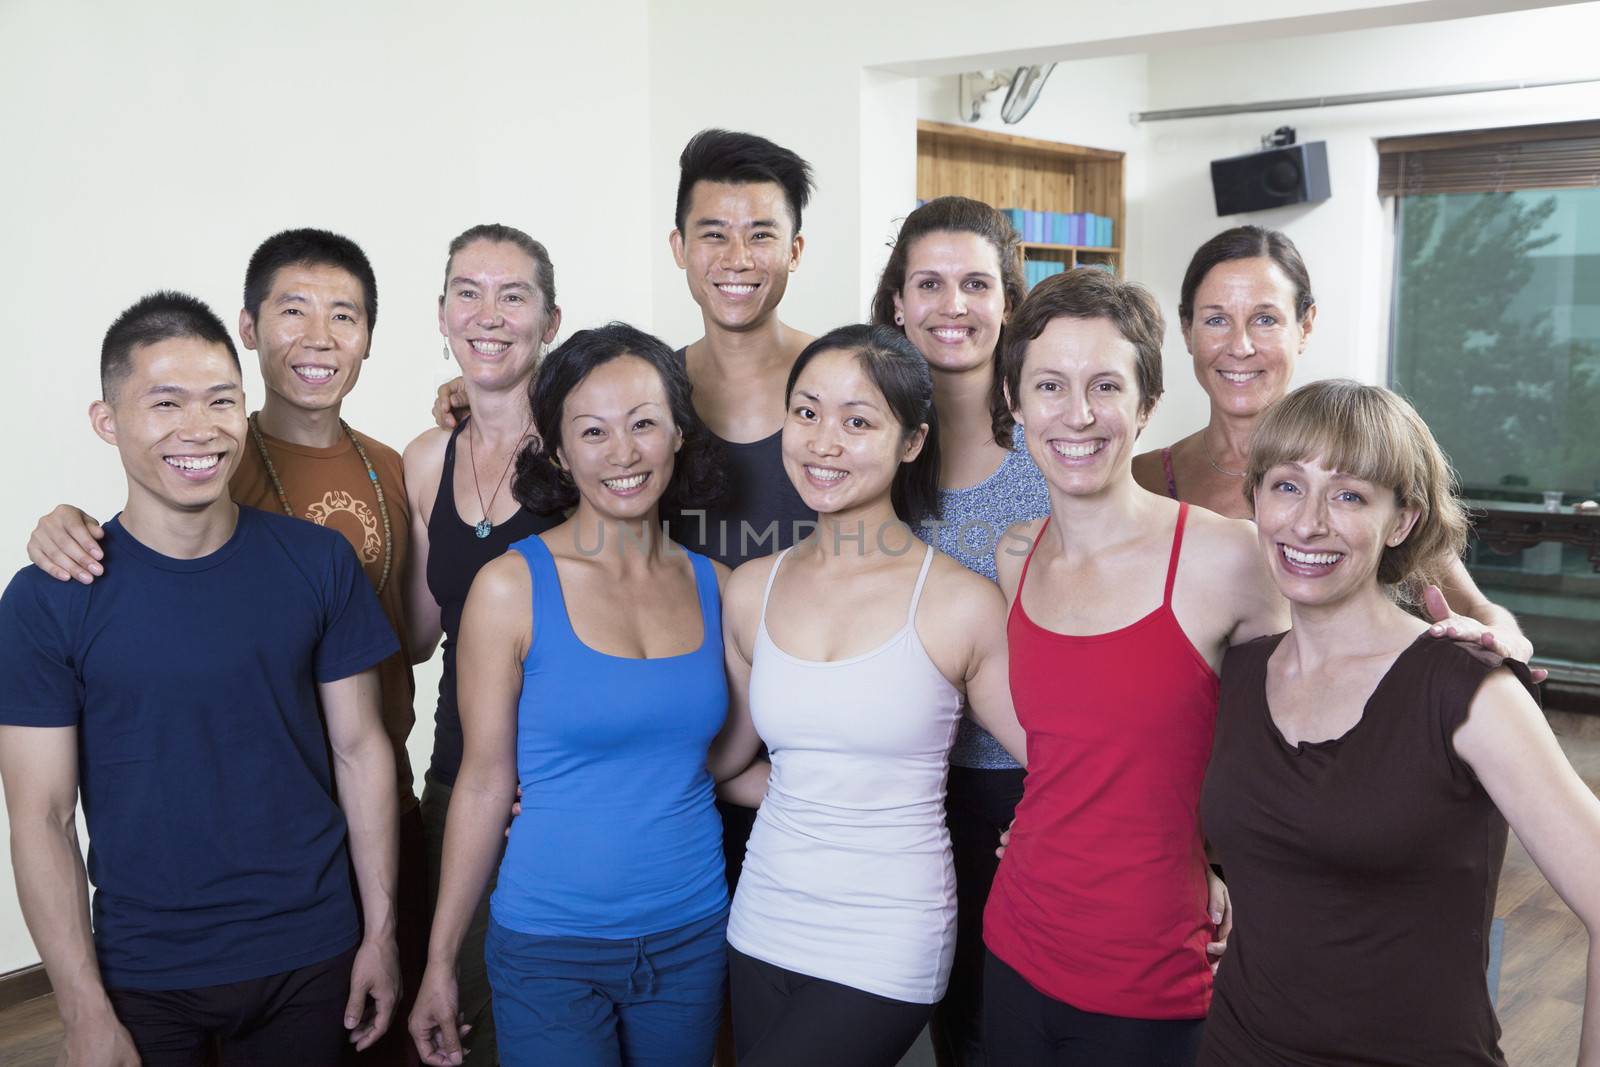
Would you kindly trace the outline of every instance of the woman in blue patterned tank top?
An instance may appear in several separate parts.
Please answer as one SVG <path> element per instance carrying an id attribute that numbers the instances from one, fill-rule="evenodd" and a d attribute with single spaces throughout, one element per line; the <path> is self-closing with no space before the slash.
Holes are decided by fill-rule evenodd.
<path id="1" fill-rule="evenodd" d="M 1004 398 L 996 366 L 1007 319 L 1025 294 L 1019 235 L 997 209 L 975 200 L 953 196 L 934 199 L 907 216 L 883 271 L 872 304 L 873 323 L 899 328 L 924 356 L 933 374 L 935 403 L 941 425 L 940 518 L 923 522 L 918 535 L 974 572 L 995 581 L 995 543 L 1011 525 L 1049 514 L 1046 483 L 1024 448 Z M 954 853 L 958 900 L 957 941 L 949 988 L 932 1019 L 933 1044 L 941 1066 L 983 1063 L 981 1032 L 982 914 L 997 867 L 995 843 L 1021 798 L 1023 771 L 990 734 L 963 715 L 951 753 L 946 812 Z"/>
<path id="2" fill-rule="evenodd" d="M 595 1062 L 674 1065 L 709 1062 L 722 1006 L 727 893 L 707 750 L 727 715 L 718 586 L 727 569 L 664 538 L 658 516 L 663 501 L 697 506 L 715 495 L 716 454 L 694 416 L 688 380 L 667 345 L 635 328 L 617 323 L 576 334 L 547 357 L 530 390 L 539 443 L 519 455 L 513 491 L 530 511 L 571 513 L 551 530 L 525 538 L 478 573 L 464 609 L 457 661 L 464 753 L 450 812 L 428 966 L 409 1025 L 425 1063 L 448 1064 L 459 1047 L 455 962 L 472 910 L 490 875 L 514 791 L 523 793 L 492 898 L 487 958 L 500 1057 L 505 1065 Z"/>

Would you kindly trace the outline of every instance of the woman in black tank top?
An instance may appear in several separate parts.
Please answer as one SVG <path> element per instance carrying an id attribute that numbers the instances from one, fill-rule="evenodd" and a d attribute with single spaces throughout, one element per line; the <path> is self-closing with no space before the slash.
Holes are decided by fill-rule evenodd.
<path id="1" fill-rule="evenodd" d="M 443 669 L 439 685 L 432 757 L 427 775 L 436 781 L 453 787 L 462 756 L 462 738 L 455 682 L 456 643 L 462 612 L 472 581 L 480 568 L 507 551 L 510 544 L 525 537 L 545 531 L 561 521 L 562 515 L 539 515 L 520 507 L 510 520 L 493 526 L 485 537 L 477 536 L 475 526 L 459 516 L 454 497 L 454 477 L 457 443 L 469 423 L 469 416 L 452 432 L 446 449 L 434 506 L 427 522 L 429 552 L 426 567 L 427 586 L 439 607 L 443 638 Z"/>
<path id="2" fill-rule="evenodd" d="M 521 538 L 538 533 L 561 521 L 561 515 L 542 516 L 515 505 L 509 494 L 509 470 L 531 437 L 532 410 L 528 391 L 541 348 L 552 341 L 560 324 L 551 263 L 545 248 L 522 231 L 498 224 L 468 229 L 451 243 L 439 316 L 448 354 L 460 364 L 467 396 L 478 425 L 464 419 L 441 445 L 442 430 L 429 430 L 407 448 L 406 461 L 416 509 L 426 507 L 425 485 L 436 493 L 430 510 L 413 514 L 413 529 L 427 531 L 414 547 L 407 587 L 413 652 L 428 652 L 442 632 L 444 658 L 436 711 L 433 749 L 421 801 L 431 889 L 437 893 L 445 824 L 464 748 L 456 693 L 456 641 L 466 597 L 479 570 Z M 470 1066 L 497 1063 L 497 1046 L 482 948 L 488 917 L 486 894 L 473 918 L 459 955 L 459 1009 L 472 1034 L 464 1062 Z M 468 448 L 470 495 L 456 496 L 457 444 Z"/>

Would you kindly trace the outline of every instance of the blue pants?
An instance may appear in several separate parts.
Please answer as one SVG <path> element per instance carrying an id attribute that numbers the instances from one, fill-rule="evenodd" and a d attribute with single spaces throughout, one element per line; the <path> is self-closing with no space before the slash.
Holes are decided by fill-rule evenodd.
<path id="1" fill-rule="evenodd" d="M 666 932 L 623 940 L 536 936 L 510 930 L 491 920 L 485 944 L 501 1063 L 506 1067 L 636 1067 L 705 1067 L 712 1059 L 726 983 L 725 909 L 707 919 Z"/>

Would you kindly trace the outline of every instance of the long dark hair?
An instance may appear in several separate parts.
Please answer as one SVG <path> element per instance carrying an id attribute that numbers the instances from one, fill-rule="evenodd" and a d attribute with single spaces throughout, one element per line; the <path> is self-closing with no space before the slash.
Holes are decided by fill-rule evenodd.
<path id="1" fill-rule="evenodd" d="M 890 410 L 902 428 L 902 441 L 925 423 L 929 429 L 920 453 L 910 461 L 899 464 L 891 486 L 891 503 L 898 517 L 913 528 L 927 518 L 939 517 L 938 477 L 940 466 L 937 411 L 933 402 L 933 383 L 927 362 L 904 334 L 890 327 L 855 323 L 834 329 L 810 343 L 795 360 L 786 385 L 786 398 L 792 398 L 797 380 L 810 361 L 823 352 L 844 351 L 854 355 L 887 402 Z"/>
<path id="2" fill-rule="evenodd" d="M 576 505 L 579 494 L 569 474 L 560 468 L 557 458 L 565 399 L 598 367 L 622 356 L 634 356 L 649 362 L 663 381 L 673 421 L 683 435 L 672 476 L 658 506 L 662 509 L 699 507 L 717 500 L 725 483 L 720 448 L 698 419 L 692 404 L 692 387 L 683 366 L 671 348 L 658 338 L 626 323 L 613 322 L 601 327 L 579 331 L 546 355 L 528 388 L 538 441 L 525 447 L 518 457 L 511 490 L 518 501 L 536 513 L 551 514 Z"/>
<path id="3" fill-rule="evenodd" d="M 903 333 L 903 328 L 895 324 L 894 297 L 904 292 L 910 246 L 925 235 L 942 232 L 974 234 L 991 244 L 997 253 L 1007 314 L 1015 310 L 1027 292 L 1022 264 L 1021 237 L 1007 218 L 996 209 L 981 201 L 959 196 L 943 196 L 918 207 L 904 221 L 880 277 L 870 308 L 871 323 Z M 1006 344 L 1007 327 L 1002 326 L 995 346 L 993 378 L 989 404 L 997 444 L 1009 449 L 1012 445 L 1014 421 L 1004 396 L 1000 360 Z"/>

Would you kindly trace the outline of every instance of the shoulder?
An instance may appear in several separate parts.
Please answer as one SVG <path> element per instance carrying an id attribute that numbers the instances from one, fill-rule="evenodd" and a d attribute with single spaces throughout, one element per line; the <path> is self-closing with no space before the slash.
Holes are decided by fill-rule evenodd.
<path id="1" fill-rule="evenodd" d="M 1003 610 L 1004 598 L 995 582 L 969 569 L 942 551 L 936 550 L 924 591 L 924 598 L 965 611 L 980 611 L 998 605 Z"/>
<path id="2" fill-rule="evenodd" d="M 352 429 L 352 433 L 361 444 L 375 464 L 396 465 L 401 464 L 401 454 L 386 444 L 358 430 Z"/>
<path id="3" fill-rule="evenodd" d="M 36 621 L 43 617 L 57 617 L 87 602 L 91 587 L 75 581 L 63 582 L 52 577 L 38 567 L 30 564 L 16 572 L 0 597 L 3 613 L 9 623 L 27 623 Z"/>
<path id="4" fill-rule="evenodd" d="M 442 470 L 444 455 L 451 436 L 451 431 L 436 427 L 429 427 L 406 445 L 403 455 L 403 464 L 408 482 L 415 488 L 420 488 L 422 483 L 417 480 L 433 473 L 435 481 Z"/>
<path id="5" fill-rule="evenodd" d="M 490 606 L 526 605 L 531 596 L 532 580 L 528 565 L 521 553 L 515 550 L 509 550 L 479 569 L 472 583 L 470 596 L 473 602 Z"/>
<path id="6" fill-rule="evenodd" d="M 1046 522 L 1047 516 L 1011 524 L 996 541 L 995 550 L 996 569 L 1002 589 L 1010 589 L 1015 587 L 1023 565 Z"/>
<path id="7" fill-rule="evenodd" d="M 1257 528 L 1251 520 L 1229 518 L 1197 505 L 1189 504 L 1185 528 L 1183 556 L 1189 555 L 1192 548 L 1195 557 L 1203 559 L 1209 571 L 1224 571 L 1231 579 L 1246 569 L 1260 571 L 1260 553 Z"/>
<path id="8" fill-rule="evenodd" d="M 1154 449 L 1135 456 L 1132 462 L 1132 471 L 1135 481 L 1142 487 L 1152 492 L 1166 495 L 1167 490 L 1162 449 Z"/>
<path id="9" fill-rule="evenodd" d="M 239 511 L 239 522 L 241 526 L 255 527 L 272 540 L 292 552 L 297 551 L 335 555 L 342 546 L 353 559 L 354 551 L 345 537 L 334 530 L 317 523 L 267 510 L 240 504 Z"/>
<path id="10" fill-rule="evenodd" d="M 1003 626 L 1007 610 L 1006 598 L 997 584 L 984 576 L 970 570 L 943 552 L 935 552 L 919 609 L 919 620 L 957 629 L 970 635 Z"/>
<path id="11" fill-rule="evenodd" d="M 776 566 L 778 555 L 774 554 L 747 561 L 732 570 L 723 584 L 723 604 L 724 614 L 736 620 L 745 612 L 753 613 L 759 610 L 759 604 L 768 580 Z"/>
<path id="12" fill-rule="evenodd" d="M 239 509 L 239 523 L 251 537 L 244 550 L 260 565 L 272 567 L 276 557 L 303 577 L 312 588 L 326 591 L 347 588 L 358 582 L 365 584 L 365 575 L 349 541 L 335 530 L 312 522 L 242 505 Z"/>

